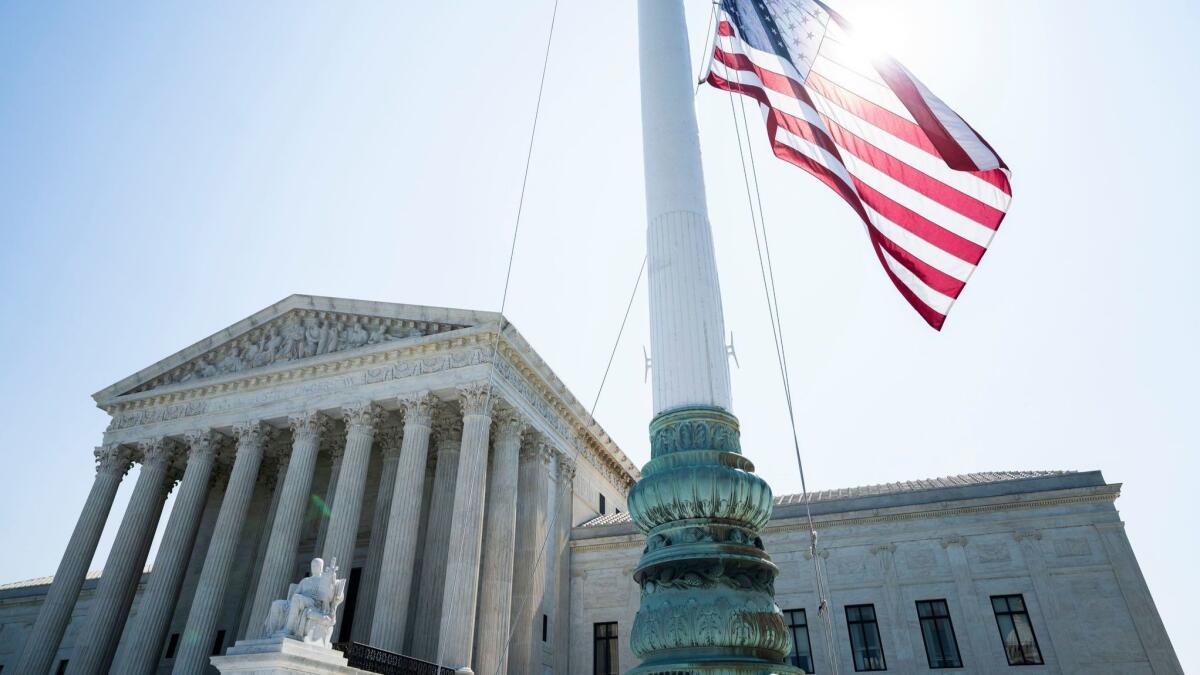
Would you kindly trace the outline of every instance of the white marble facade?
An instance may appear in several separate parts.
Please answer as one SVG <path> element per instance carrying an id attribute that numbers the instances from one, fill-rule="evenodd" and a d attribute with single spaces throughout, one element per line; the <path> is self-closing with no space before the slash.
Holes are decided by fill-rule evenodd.
<path id="1" fill-rule="evenodd" d="M 981 474 L 816 493 L 811 505 L 818 536 L 818 553 L 828 582 L 833 652 L 840 673 L 854 673 L 845 606 L 873 604 L 887 672 L 912 673 L 931 672 L 916 605 L 917 601 L 946 600 L 962 665 L 950 672 L 993 674 L 1020 672 L 1084 675 L 1177 675 L 1183 672 L 1114 506 L 1121 485 L 1106 483 L 1099 471 L 1087 472 L 1013 472 Z M 639 605 L 639 587 L 628 582 L 646 542 L 623 513 L 598 518 L 574 529 L 571 545 L 571 673 L 592 673 L 593 625 L 616 622 L 621 673 L 639 663 L 629 648 L 630 631 Z M 797 494 L 776 498 L 775 514 L 763 533 L 764 545 L 781 571 L 775 585 L 777 603 L 784 610 L 804 609 L 816 673 L 831 673 L 830 651 L 819 612 L 806 516 Z M 992 596 L 1022 595 L 1040 648 L 1042 665 L 1010 666 L 990 600 Z"/>
<path id="2" fill-rule="evenodd" d="M 565 640 L 569 597 L 557 580 L 568 578 L 568 528 L 598 514 L 600 495 L 618 509 L 639 473 L 512 326 L 490 313 L 294 295 L 94 395 L 112 420 L 95 452 L 96 478 L 53 581 L 0 590 L 0 664 L 6 672 L 214 673 L 208 659 L 242 638 L 260 638 L 271 604 L 306 573 L 312 557 L 334 560 L 351 581 L 334 635 L 450 666 L 493 672 L 528 671 L 543 660 L 542 615 Z M 86 572 L 105 524 L 118 530 L 101 576 Z M 133 495 L 124 513 L 109 512 L 121 481 L 134 480 Z M 164 518 L 163 539 L 153 560 L 147 555 L 154 533 Z M 176 496 L 169 512 L 163 508 L 172 490 Z M 512 648 L 502 645 L 511 630 Z"/>

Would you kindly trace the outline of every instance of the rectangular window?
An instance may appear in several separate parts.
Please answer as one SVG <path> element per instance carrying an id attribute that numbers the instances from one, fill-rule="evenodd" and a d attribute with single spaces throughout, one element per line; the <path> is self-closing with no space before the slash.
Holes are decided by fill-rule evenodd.
<path id="1" fill-rule="evenodd" d="M 1007 658 L 1010 666 L 1025 665 L 1042 665 L 1043 661 L 1022 594 L 1001 596 L 992 596 L 991 601 Z"/>
<path id="2" fill-rule="evenodd" d="M 618 654 L 618 624 L 614 622 L 594 623 L 593 675 L 619 675 Z"/>
<path id="3" fill-rule="evenodd" d="M 69 659 L 64 659 L 60 661 L 56 670 L 56 675 L 65 675 L 69 661 Z"/>
<path id="4" fill-rule="evenodd" d="M 606 513 L 606 500 L 604 495 L 600 493 L 599 498 L 599 513 L 603 515 Z"/>
<path id="5" fill-rule="evenodd" d="M 180 634 L 178 633 L 171 633 L 167 646 L 164 659 L 173 659 L 175 656 L 177 651 Z"/>
<path id="6" fill-rule="evenodd" d="M 847 606 L 845 608 L 853 658 L 856 672 L 869 671 L 883 671 L 887 669 L 874 608 L 872 604 Z"/>
<path id="7" fill-rule="evenodd" d="M 224 645 L 226 630 L 219 630 L 212 646 L 211 655 L 216 656 L 221 655 Z"/>
<path id="8" fill-rule="evenodd" d="M 548 637 L 548 616 L 545 614 L 542 615 L 541 634 L 541 638 L 542 642 L 546 642 Z"/>
<path id="9" fill-rule="evenodd" d="M 916 605 L 929 666 L 931 669 L 956 668 L 963 666 L 946 600 L 938 600 L 917 601 Z"/>
<path id="10" fill-rule="evenodd" d="M 806 609 L 793 609 L 783 611 L 793 642 L 792 650 L 789 656 L 789 663 L 800 668 L 806 673 L 810 674 L 815 672 L 812 658 L 810 641 L 806 617 Z"/>

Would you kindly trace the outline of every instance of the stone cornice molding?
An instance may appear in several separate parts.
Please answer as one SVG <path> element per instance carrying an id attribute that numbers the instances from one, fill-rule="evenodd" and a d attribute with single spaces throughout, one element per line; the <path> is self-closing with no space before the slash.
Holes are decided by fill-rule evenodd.
<path id="1" fill-rule="evenodd" d="M 474 416 L 490 417 L 495 401 L 492 390 L 492 385 L 488 382 L 482 381 L 459 386 L 457 389 L 463 417 Z"/>
<path id="2" fill-rule="evenodd" d="M 438 399 L 427 390 L 401 396 L 397 400 L 403 412 L 404 423 L 406 427 L 410 424 L 417 426 L 431 427 L 434 412 Z"/>
<path id="3" fill-rule="evenodd" d="M 342 407 L 342 414 L 348 434 L 358 434 L 373 435 L 376 428 L 383 419 L 383 409 L 372 401 L 362 401 Z"/>
<path id="4" fill-rule="evenodd" d="M 498 343 L 498 350 L 503 358 L 496 361 L 496 370 L 509 384 L 515 386 L 548 420 L 551 416 L 567 421 L 569 428 L 559 430 L 579 450 L 579 454 L 625 494 L 641 475 L 636 467 L 620 450 L 599 425 L 512 325 L 508 323 L 503 332 L 505 338 Z M 522 391 L 522 384 L 532 385 L 528 391 Z"/>
<path id="5" fill-rule="evenodd" d="M 116 443 L 95 447 L 94 454 L 97 473 L 118 477 L 124 476 L 133 463 L 129 452 Z"/>
<path id="6" fill-rule="evenodd" d="M 1070 504 L 1111 503 L 1120 495 L 1115 484 L 1093 488 L 1064 490 L 1046 497 L 979 504 L 968 504 L 915 511 L 910 510 L 882 513 L 867 511 L 815 515 L 814 520 L 818 531 L 836 527 L 854 527 L 987 513 L 1013 511 L 1061 506 Z M 808 533 L 808 522 L 802 515 L 776 516 L 763 530 L 763 536 L 775 536 L 795 532 Z M 591 541 L 607 540 L 606 536 L 573 541 L 576 546 L 587 548 Z M 1102 524 L 1097 527 L 1119 527 L 1119 523 Z M 633 528 L 633 524 L 625 523 L 626 527 Z"/>

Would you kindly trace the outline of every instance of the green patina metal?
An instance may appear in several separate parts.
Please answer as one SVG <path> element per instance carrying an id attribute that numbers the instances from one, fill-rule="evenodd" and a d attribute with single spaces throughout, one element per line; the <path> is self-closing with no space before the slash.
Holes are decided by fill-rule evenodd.
<path id="1" fill-rule="evenodd" d="M 740 454 L 739 422 L 731 413 L 715 407 L 688 407 L 663 412 L 650 423 L 652 458 L 629 495 L 628 506 L 633 521 L 646 536 L 647 544 L 633 577 L 641 587 L 641 605 L 632 631 L 631 646 L 643 664 L 630 672 L 639 675 L 668 675 L 702 673 L 706 675 L 791 674 L 803 672 L 784 663 L 791 648 L 790 632 L 774 599 L 774 581 L 778 571 L 763 547 L 759 533 L 771 517 L 773 492 L 764 480 L 753 473 L 753 464 Z"/>

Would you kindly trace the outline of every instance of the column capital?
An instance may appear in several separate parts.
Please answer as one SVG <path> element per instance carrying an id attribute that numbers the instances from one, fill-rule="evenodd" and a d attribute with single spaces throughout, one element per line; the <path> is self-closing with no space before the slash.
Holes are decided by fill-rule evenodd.
<path id="1" fill-rule="evenodd" d="M 529 425 L 521 414 L 513 408 L 506 406 L 500 407 L 498 406 L 492 416 L 496 429 L 495 443 L 520 441 L 523 434 L 529 429 Z"/>
<path id="2" fill-rule="evenodd" d="M 132 462 L 130 454 L 118 444 L 107 444 L 95 448 L 94 453 L 97 473 L 118 476 L 123 476 L 131 466 Z"/>
<path id="3" fill-rule="evenodd" d="M 896 548 L 895 544 L 891 543 L 881 544 L 873 545 L 869 547 L 869 552 L 874 555 L 877 555 L 881 553 L 886 553 L 891 554 L 895 552 Z"/>
<path id="4" fill-rule="evenodd" d="M 166 468 L 175 458 L 175 451 L 174 444 L 168 439 L 164 437 L 160 437 L 139 441 L 137 444 L 143 466 L 159 468 Z"/>
<path id="5" fill-rule="evenodd" d="M 268 426 L 259 420 L 249 420 L 237 423 L 233 427 L 233 433 L 237 440 L 239 449 L 242 447 L 252 447 L 261 448 L 271 434 L 272 429 Z"/>
<path id="6" fill-rule="evenodd" d="M 405 425 L 414 424 L 414 425 L 431 426 L 433 416 L 438 399 L 427 390 L 399 396 L 398 401 L 403 411 Z"/>
<path id="7" fill-rule="evenodd" d="M 380 427 L 376 435 L 376 439 L 380 446 L 382 454 L 385 459 L 394 459 L 399 457 L 402 445 L 404 433 L 403 428 L 394 417 L 390 417 Z"/>
<path id="8" fill-rule="evenodd" d="M 363 433 L 373 433 L 376 427 L 380 422 L 384 411 L 376 404 L 368 400 L 347 405 L 342 408 L 343 419 L 346 425 L 348 434 L 356 432 Z"/>
<path id="9" fill-rule="evenodd" d="M 572 484 L 577 471 L 577 461 L 569 457 L 564 453 L 559 453 L 558 458 L 558 472 L 557 477 L 560 484 L 565 486 Z"/>
<path id="10" fill-rule="evenodd" d="M 475 415 L 490 416 L 495 400 L 490 381 L 481 381 L 459 386 L 457 389 L 464 417 Z"/>
<path id="11" fill-rule="evenodd" d="M 211 429 L 200 429 L 184 432 L 184 439 L 187 446 L 187 452 L 189 459 L 207 455 L 214 456 L 218 450 L 222 437 L 219 433 Z"/>
<path id="12" fill-rule="evenodd" d="M 463 426 L 463 416 L 450 406 L 440 406 L 433 415 L 432 422 L 432 429 L 437 443 L 439 455 L 444 450 L 459 451 L 458 445 L 461 443 Z"/>
<path id="13" fill-rule="evenodd" d="M 319 440 L 322 434 L 328 430 L 330 422 L 327 416 L 315 410 L 308 410 L 288 416 L 288 425 L 293 434 L 294 441 L 305 439 Z"/>
<path id="14" fill-rule="evenodd" d="M 551 467 L 556 450 L 552 444 L 543 437 L 538 436 L 522 444 L 520 451 L 520 461 L 525 462 L 540 461 L 548 471 Z"/>

